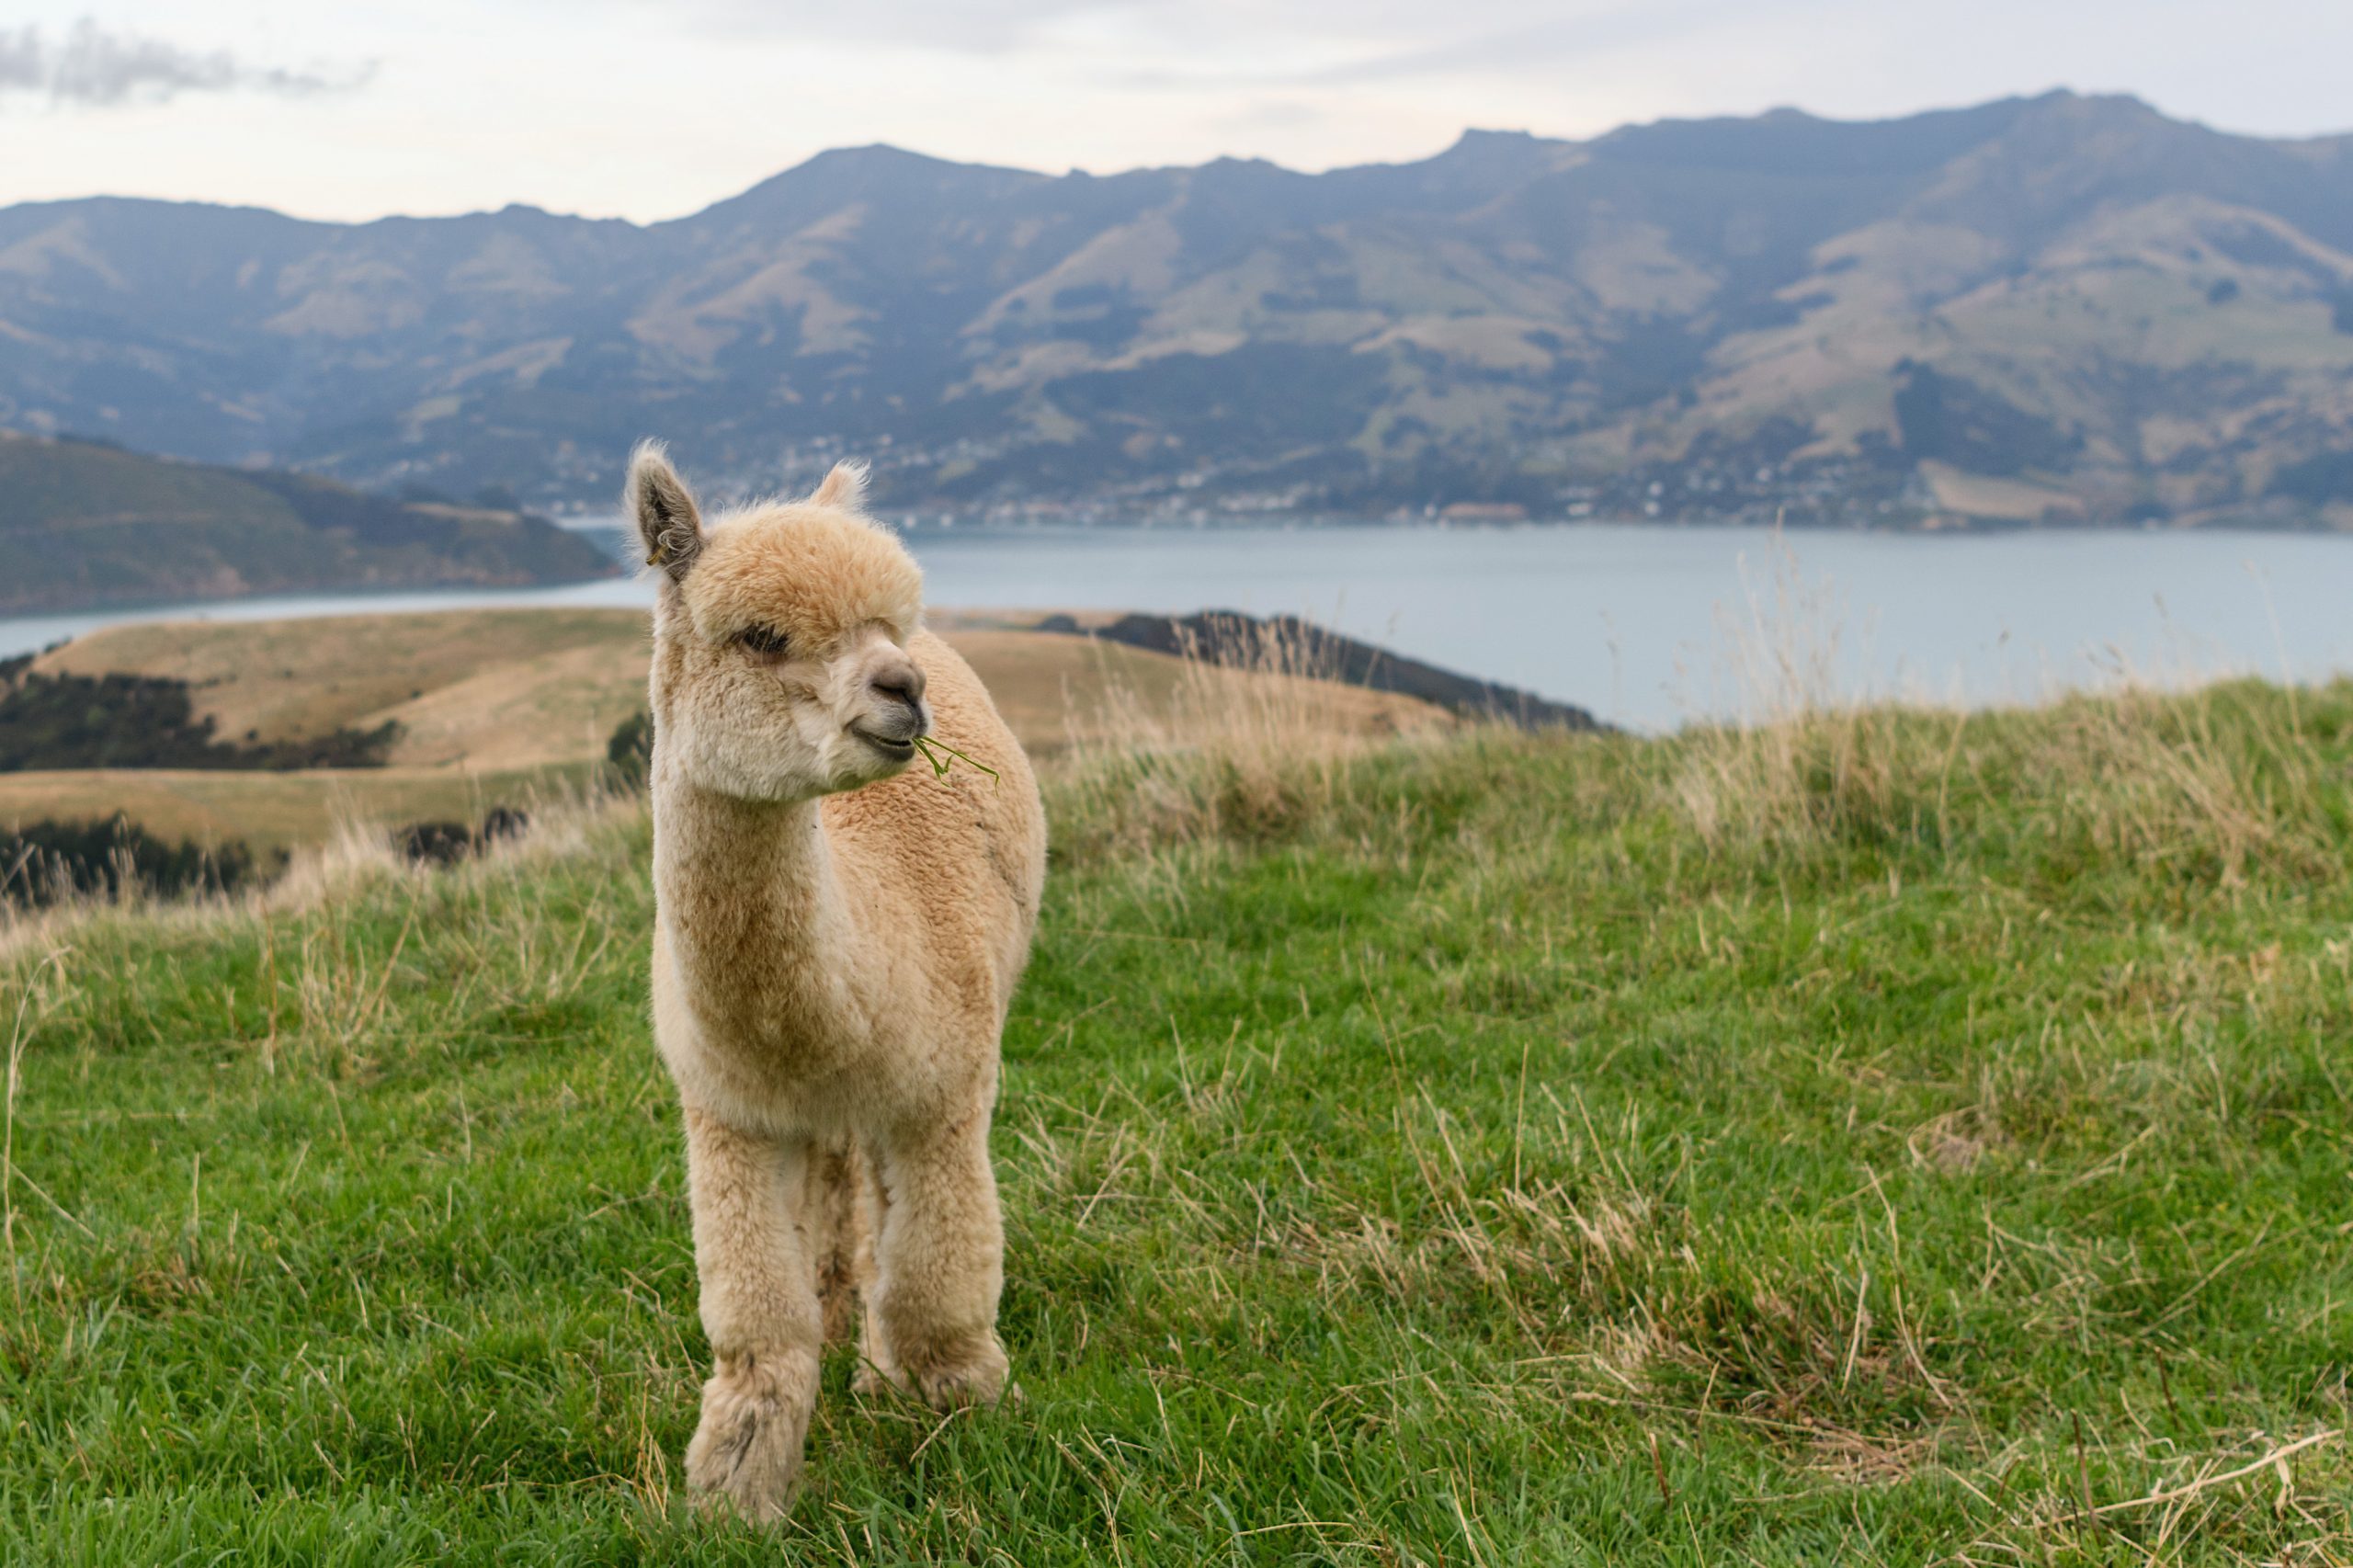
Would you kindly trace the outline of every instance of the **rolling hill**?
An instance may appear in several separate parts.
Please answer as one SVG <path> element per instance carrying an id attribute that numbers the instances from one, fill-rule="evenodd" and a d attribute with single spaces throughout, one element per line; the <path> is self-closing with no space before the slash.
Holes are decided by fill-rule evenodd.
<path id="1" fill-rule="evenodd" d="M 204 460 L 287 462 L 369 486 L 506 484 L 539 503 L 608 495 L 631 440 L 660 431 L 697 467 L 746 490 L 809 477 L 844 449 L 878 458 L 885 503 L 907 507 L 1072 499 L 1123 507 L 1425 508 L 1475 502 L 1506 513 L 1904 524 L 2154 521 L 2353 526 L 2353 137 L 2266 142 L 2169 119 L 2135 99 L 2057 93 L 1876 123 L 1831 122 L 1798 112 L 1630 127 L 1585 142 L 1475 131 L 1431 160 L 1302 175 L 1256 161 L 1063 177 L 949 163 L 881 147 L 830 152 L 688 218 L 643 227 L 528 210 L 337 226 L 252 210 L 106 199 L 0 209 L 0 424 L 93 431 Z"/>
<path id="2" fill-rule="evenodd" d="M 598 546 L 544 519 L 503 508 L 385 500 L 307 473 L 229 469 L 146 457 L 103 443 L 0 434 L 0 546 L 18 566 L 0 579 L 0 614 L 113 603 L 228 597 L 298 590 L 551 583 L 610 574 L 618 569 Z"/>
<path id="3" fill-rule="evenodd" d="M 542 607 L 477 608 L 256 621 L 147 622 L 108 627 L 31 660 L 34 675 L 184 681 L 196 722 L 242 745 L 298 749 L 340 733 L 389 734 L 377 766 L 353 768 L 83 767 L 0 773 L 0 830 L 42 819 L 105 817 L 118 811 L 168 839 L 241 840 L 267 852 L 325 839 L 340 819 L 394 824 L 435 816 L 477 821 L 491 805 L 525 803 L 598 778 L 615 726 L 644 706 L 649 623 L 642 609 Z M 1035 617 L 934 614 L 928 619 L 978 670 L 1021 743 L 1041 759 L 1102 751 L 1225 710 L 1288 716 L 1317 733 L 1373 736 L 1441 733 L 1458 726 L 1447 710 L 1413 697 L 1260 669 L 1215 668 L 1151 650 L 1030 629 Z"/>

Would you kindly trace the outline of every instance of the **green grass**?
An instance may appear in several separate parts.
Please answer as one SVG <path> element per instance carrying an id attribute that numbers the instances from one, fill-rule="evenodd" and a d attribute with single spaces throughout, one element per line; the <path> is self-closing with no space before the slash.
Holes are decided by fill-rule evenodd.
<path id="1" fill-rule="evenodd" d="M 1003 1323 L 1026 1401 L 954 1418 L 849 1394 L 847 1352 L 830 1358 L 804 1495 L 776 1536 L 693 1514 L 677 1484 L 702 1365 L 675 1107 L 644 1028 L 645 829 L 612 822 L 573 852 L 367 884 L 303 914 L 93 919 L 20 947 L 0 1003 L 26 1018 L 13 1111 L 9 1298 L 0 1311 L 0 1561 L 42 1562 L 597 1562 L 1362 1563 L 2341 1562 L 2353 1547 L 2353 1462 L 2337 1438 L 2175 1502 L 2124 1507 L 2346 1425 L 2353 1328 L 2347 1108 L 2353 1091 L 2353 686 L 2295 695 L 2249 685 L 1969 720 L 1877 711 L 1667 742 L 1472 739 L 1272 765 L 1243 757 L 1142 758 L 1052 787 L 1060 858 L 1030 977 L 1014 1010 L 996 1144 L 1011 1246 Z"/>

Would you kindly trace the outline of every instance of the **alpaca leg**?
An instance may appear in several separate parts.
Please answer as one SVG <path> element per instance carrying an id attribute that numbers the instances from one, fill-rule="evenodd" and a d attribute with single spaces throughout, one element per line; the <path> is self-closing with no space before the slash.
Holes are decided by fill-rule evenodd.
<path id="1" fill-rule="evenodd" d="M 928 1140 L 911 1138 L 879 1150 L 885 1208 L 877 1239 L 877 1267 L 870 1309 L 869 1358 L 883 1374 L 938 1409 L 995 1401 L 1004 1386 L 1008 1361 L 994 1330 L 1003 1274 L 1003 1237 L 996 1191 L 986 1147 L 987 1121 L 984 1115 Z"/>
<path id="2" fill-rule="evenodd" d="M 765 1520 L 783 1515 L 798 1478 L 817 1384 L 821 1324 L 813 1261 L 800 1227 L 812 1151 L 805 1141 L 786 1142 L 742 1133 L 689 1107 L 685 1114 L 701 1317 L 715 1357 L 714 1375 L 705 1386 L 700 1421 L 685 1456 L 688 1483 L 698 1493 L 725 1496 L 747 1517 Z"/>

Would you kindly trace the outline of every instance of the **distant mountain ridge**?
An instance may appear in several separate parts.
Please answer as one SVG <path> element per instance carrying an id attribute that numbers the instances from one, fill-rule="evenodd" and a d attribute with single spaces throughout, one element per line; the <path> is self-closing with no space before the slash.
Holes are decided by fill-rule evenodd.
<path id="1" fill-rule="evenodd" d="M 1063 177 L 950 163 L 879 146 L 827 153 L 688 218 L 643 227 L 529 210 L 338 226 L 248 210 L 104 199 L 0 209 L 0 424 L 90 431 L 206 460 L 288 462 L 367 486 L 506 484 L 538 502 L 604 497 L 632 439 L 662 433 L 698 468 L 745 490 L 808 479 L 843 451 L 874 457 L 886 505 L 1074 500 L 1122 507 L 1287 506 L 1362 511 L 1478 502 L 1538 517 L 1623 515 L 1895 524 L 2177 521 L 2353 525 L 2353 136 L 2268 142 L 2171 120 L 2134 99 L 2054 94 L 1878 122 L 1833 122 L 1796 112 L 1631 127 L 1583 142 L 1476 131 L 1431 160 L 1302 175 L 1253 160 Z"/>
<path id="2" fill-rule="evenodd" d="M 544 519 L 501 507 L 378 498 L 312 474 L 238 470 L 146 457 L 102 443 L 0 434 L 0 548 L 15 565 L 0 581 L 0 615 L 99 605 L 237 597 L 273 592 L 559 583 L 614 574 L 618 568 L 598 546 Z"/>

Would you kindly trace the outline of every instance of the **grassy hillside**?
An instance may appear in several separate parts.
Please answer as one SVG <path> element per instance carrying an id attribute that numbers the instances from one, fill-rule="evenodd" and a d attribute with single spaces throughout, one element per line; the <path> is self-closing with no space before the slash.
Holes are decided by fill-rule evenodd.
<path id="1" fill-rule="evenodd" d="M 476 821 L 496 805 L 529 807 L 545 798 L 569 797 L 593 781 L 598 770 L 584 763 L 574 767 L 480 771 L 432 768 L 307 769 L 285 772 L 181 769 L 69 769 L 0 775 L 0 824 L 16 825 L 48 820 L 85 820 L 120 812 L 160 837 L 208 845 L 238 840 L 263 853 L 325 844 L 345 824 L 392 826 L 427 819 Z"/>
<path id="2" fill-rule="evenodd" d="M 385 501 L 305 475 L 245 472 L 165 460 L 97 443 L 0 434 L 0 542 L 17 565 L 0 585 L 0 614 L 113 603 L 228 597 L 297 590 L 557 582 L 611 574 L 614 565 L 595 544 L 542 519 L 504 510 Z"/>
<path id="3" fill-rule="evenodd" d="M 531 608 L 475 609 L 239 622 L 148 622 L 110 627 L 68 643 L 34 662 L 36 673 L 77 674 L 128 673 L 188 681 L 199 713 L 226 736 L 278 742 L 397 722 L 404 733 L 388 758 L 396 765 L 432 766 L 464 761 L 486 767 L 598 758 L 614 724 L 643 704 L 648 619 L 642 609 Z"/>
<path id="4" fill-rule="evenodd" d="M 30 1562 L 463 1562 L 1542 1564 L 1637 1562 L 2335 1562 L 2353 1551 L 2347 1109 L 2353 1092 L 2353 685 L 2292 694 L 2250 685 L 1984 717 L 1854 713 L 1748 734 L 1548 742 L 1485 734 L 1390 746 L 1276 745 L 1238 727 L 1198 748 L 1061 767 L 1049 786 L 1059 853 L 1033 969 L 1011 1018 L 997 1141 L 1011 1246 L 1004 1323 L 1026 1403 L 953 1417 L 849 1396 L 847 1356 L 830 1358 L 807 1490 L 779 1544 L 685 1511 L 676 1476 L 701 1366 L 676 1112 L 645 1033 L 646 827 L 629 812 L 445 876 L 358 870 L 267 912 L 89 919 L 19 932 L 0 984 L 10 1043 L 7 1313 L 0 1314 L 0 1558 Z"/>
<path id="5" fill-rule="evenodd" d="M 110 627 L 41 656 L 31 668 L 45 675 L 132 675 L 188 681 L 197 715 L 230 742 L 284 744 L 397 724 L 386 767 L 255 775 L 172 770 L 0 772 L 0 824 L 122 812 L 166 837 L 243 838 L 267 849 L 321 842 L 342 817 L 396 823 L 429 816 L 477 819 L 489 805 L 524 803 L 547 784 L 568 790 L 595 769 L 617 724 L 644 706 L 648 631 L 643 611 L 603 608 L 505 608 L 250 622 L 157 622 Z M 986 679 L 1008 722 L 1032 751 L 1048 756 L 1167 727 L 1183 713 L 1226 703 L 1293 705 L 1318 728 L 1384 735 L 1451 726 L 1448 714 L 1415 699 L 1262 671 L 1203 669 L 1153 652 L 1024 631 L 1014 621 L 940 616 L 940 630 Z"/>

